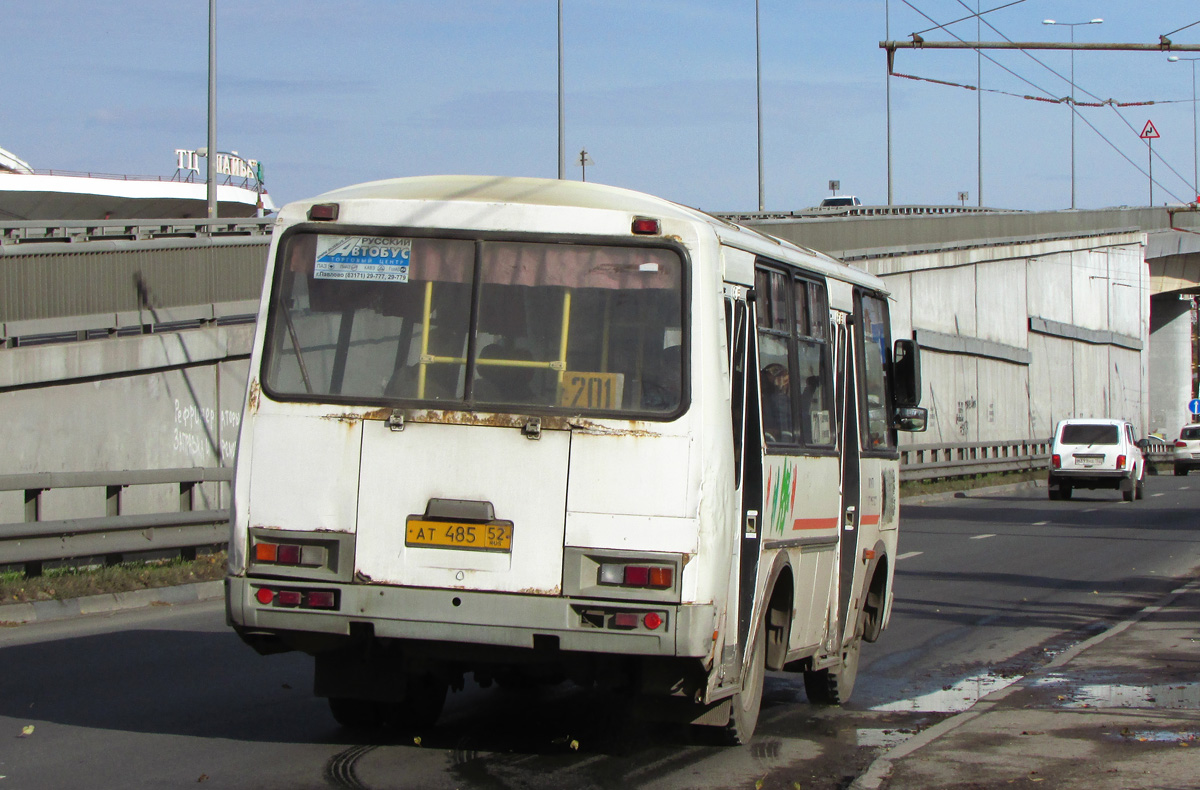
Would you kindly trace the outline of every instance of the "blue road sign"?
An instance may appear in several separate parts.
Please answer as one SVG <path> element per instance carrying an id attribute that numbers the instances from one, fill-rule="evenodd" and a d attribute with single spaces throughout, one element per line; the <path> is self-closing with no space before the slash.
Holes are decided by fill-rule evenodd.
<path id="1" fill-rule="evenodd" d="M 1200 415 L 1200 399 L 1191 399 L 1188 404 L 1188 411 L 1194 415 Z"/>

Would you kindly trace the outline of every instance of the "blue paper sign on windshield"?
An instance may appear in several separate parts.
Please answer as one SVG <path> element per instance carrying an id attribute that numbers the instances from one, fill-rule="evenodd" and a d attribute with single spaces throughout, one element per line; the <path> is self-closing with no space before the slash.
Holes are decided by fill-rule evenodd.
<path id="1" fill-rule="evenodd" d="M 407 238 L 348 236 L 319 236 L 317 243 L 314 278 L 320 279 L 408 283 L 412 240 Z"/>

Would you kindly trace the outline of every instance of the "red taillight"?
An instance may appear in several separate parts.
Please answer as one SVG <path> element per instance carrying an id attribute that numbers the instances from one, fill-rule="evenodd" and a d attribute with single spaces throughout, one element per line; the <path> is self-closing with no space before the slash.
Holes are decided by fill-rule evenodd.
<path id="1" fill-rule="evenodd" d="M 313 608 L 336 608 L 335 594 L 330 591 L 310 591 L 307 595 L 306 605 Z"/>
<path id="2" fill-rule="evenodd" d="M 1174 444 L 1175 447 L 1179 448 L 1186 447 L 1187 445 L 1185 441 L 1181 440 L 1176 440 Z"/>
<path id="3" fill-rule="evenodd" d="M 277 604 L 281 606 L 299 606 L 301 603 L 302 593 L 298 591 L 281 590 L 276 593 Z"/>
<path id="4" fill-rule="evenodd" d="M 625 566 L 624 575 L 624 586 L 645 587 L 649 585 L 649 568 L 645 566 Z"/>
<path id="5" fill-rule="evenodd" d="M 1125 469 L 1127 460 L 1125 455 L 1118 455 L 1116 463 L 1116 467 L 1119 469 Z"/>
<path id="6" fill-rule="evenodd" d="M 255 594 L 256 600 L 262 605 L 270 605 L 274 598 L 274 592 L 267 588 L 259 588 Z"/>
<path id="7" fill-rule="evenodd" d="M 279 544 L 277 552 L 277 562 L 281 564 L 297 565 L 300 564 L 301 552 L 301 546 L 294 544 Z"/>
<path id="8" fill-rule="evenodd" d="M 1061 468 L 1061 456 L 1058 454 L 1053 454 L 1051 459 L 1052 467 L 1056 469 Z"/>
<path id="9" fill-rule="evenodd" d="M 630 629 L 637 628 L 639 618 L 636 613 L 617 613 L 613 615 L 612 627 L 621 628 L 626 628 Z"/>
<path id="10" fill-rule="evenodd" d="M 663 622 L 662 617 L 656 613 L 652 612 L 645 615 L 642 621 L 645 627 L 650 630 L 656 630 Z"/>
<path id="11" fill-rule="evenodd" d="M 640 235 L 657 235 L 660 231 L 660 224 L 658 219 L 642 217 L 635 217 L 632 222 L 632 233 Z"/>
<path id="12" fill-rule="evenodd" d="M 318 204 L 310 207 L 307 218 L 311 221 L 317 220 L 322 221 L 334 221 L 338 219 L 339 213 L 339 204 Z"/>

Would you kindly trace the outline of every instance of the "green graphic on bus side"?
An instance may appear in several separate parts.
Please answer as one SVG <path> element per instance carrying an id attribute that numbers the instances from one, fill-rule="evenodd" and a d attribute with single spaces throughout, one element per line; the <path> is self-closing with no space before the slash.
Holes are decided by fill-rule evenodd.
<path id="1" fill-rule="evenodd" d="M 768 476 L 766 498 L 770 508 L 769 513 L 768 525 L 769 531 L 782 536 L 785 530 L 794 504 L 797 482 L 794 465 L 785 460 L 780 471 L 778 480 L 773 480 L 774 469 L 768 469 Z"/>

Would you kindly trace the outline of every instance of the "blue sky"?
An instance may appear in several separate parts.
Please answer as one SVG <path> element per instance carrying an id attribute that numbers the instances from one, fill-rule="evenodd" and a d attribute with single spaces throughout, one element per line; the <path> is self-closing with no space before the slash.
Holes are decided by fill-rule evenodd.
<path id="1" fill-rule="evenodd" d="M 263 161 L 268 189 L 278 205 L 361 181 L 438 172 L 554 177 L 557 173 L 557 0 L 218 0 L 218 148 Z M 579 178 L 578 153 L 589 152 L 588 180 L 641 190 L 711 211 L 754 210 L 758 201 L 754 0 L 564 0 L 567 177 Z M 175 149 L 206 145 L 208 0 L 6 0 L 0 63 L 9 97 L 0 116 L 0 145 L 39 169 L 171 175 Z M 786 210 L 816 205 L 832 180 L 867 203 L 886 203 L 885 0 L 760 0 L 766 208 Z M 1168 63 L 1166 53 L 1076 53 L 1077 98 L 1158 103 L 1148 106 L 1084 108 L 1076 127 L 1076 203 L 1081 209 L 1149 202 L 1148 150 L 1137 134 L 1150 119 L 1162 135 L 1154 144 L 1155 203 L 1194 199 L 1192 63 Z M 1024 100 L 1019 95 L 1067 96 L 1069 52 L 1031 53 L 1057 75 L 1020 52 L 990 52 L 999 65 L 983 61 L 982 195 L 988 207 L 1062 209 L 1070 206 L 1070 118 L 1067 106 Z M 962 190 L 978 203 L 977 91 L 892 78 L 893 192 L 895 203 L 955 203 Z M 1075 29 L 1077 42 L 1146 42 L 1200 20 L 1195 0 L 1025 0 L 984 17 L 1012 40 L 1067 41 L 1069 28 L 1043 26 L 1042 20 L 1105 22 Z M 935 26 L 963 17 L 978 0 L 888 0 L 892 39 Z M 895 70 L 907 74 L 975 86 L 976 54 L 900 50 Z M 1176 44 L 1200 44 L 1199 24 L 1171 37 Z M 974 21 L 950 28 L 964 39 L 975 39 Z M 927 40 L 950 38 L 936 29 L 923 34 Z M 983 40 L 1001 39 L 985 27 Z M 1012 0 L 989 0 L 984 10 Z"/>

